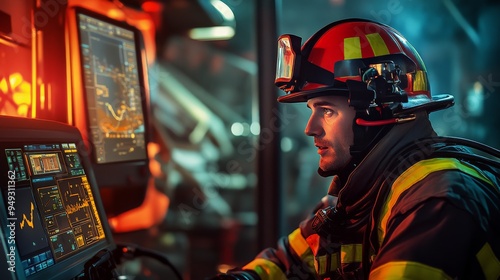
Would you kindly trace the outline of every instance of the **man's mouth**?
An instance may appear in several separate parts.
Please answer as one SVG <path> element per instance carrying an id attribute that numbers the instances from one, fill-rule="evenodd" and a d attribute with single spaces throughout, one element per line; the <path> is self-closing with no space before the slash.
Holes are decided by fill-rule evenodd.
<path id="1" fill-rule="evenodd" d="M 318 154 L 322 155 L 322 154 L 326 153 L 327 149 L 328 151 L 328 146 L 323 145 L 319 144 L 315 144 L 315 145 L 318 149 Z"/>

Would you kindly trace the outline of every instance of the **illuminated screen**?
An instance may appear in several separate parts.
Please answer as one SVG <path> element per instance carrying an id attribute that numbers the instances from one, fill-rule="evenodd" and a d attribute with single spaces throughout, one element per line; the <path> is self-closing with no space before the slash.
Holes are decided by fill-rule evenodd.
<path id="1" fill-rule="evenodd" d="M 90 185 L 75 143 L 25 144 L 17 144 L 11 143 L 4 146 L 5 161 L 1 165 L 7 167 L 9 179 L 16 184 L 4 186 L 2 190 L 9 223 L 15 227 L 15 242 L 25 276 L 30 276 L 53 266 L 59 262 L 105 239 L 106 235 Z"/>
<path id="2" fill-rule="evenodd" d="M 142 160 L 146 158 L 145 137 L 145 121 L 143 109 L 142 78 L 140 71 L 139 54 L 136 35 L 132 30 L 94 17 L 79 13 L 77 14 L 83 78 L 85 88 L 90 136 L 95 150 L 95 159 L 97 163 L 104 163 Z"/>

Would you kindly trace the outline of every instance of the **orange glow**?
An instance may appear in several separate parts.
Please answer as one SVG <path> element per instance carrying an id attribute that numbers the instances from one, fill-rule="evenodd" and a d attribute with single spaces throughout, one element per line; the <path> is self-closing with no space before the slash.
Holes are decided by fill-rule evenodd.
<path id="1" fill-rule="evenodd" d="M 148 143 L 148 149 L 149 159 L 150 157 L 149 165 L 150 173 L 151 173 L 153 177 L 160 178 L 163 176 L 163 173 L 160 162 L 154 159 L 154 157 L 160 150 L 160 146 L 156 143 L 152 142 Z"/>
<path id="2" fill-rule="evenodd" d="M 43 52 L 39 49 L 36 48 L 41 45 L 39 45 L 43 38 L 38 39 L 36 35 L 41 35 L 41 32 L 37 32 L 32 23 L 31 28 L 32 35 L 31 38 L 31 45 L 32 43 L 31 52 L 31 79 L 32 83 L 31 88 L 31 105 L 32 103 L 31 110 L 31 117 L 36 119 L 37 115 L 37 90 L 36 83 L 38 75 L 37 66 L 36 68 L 38 56 L 41 56 Z M 33 12 L 32 15 L 33 17 Z"/>
<path id="3" fill-rule="evenodd" d="M 19 73 L 15 73 L 11 75 L 10 74 L 9 80 L 11 87 L 14 88 L 22 84 L 23 80 L 24 80 L 21 74 Z"/>
<path id="4" fill-rule="evenodd" d="M 1 115 L 6 115 L 27 117 L 28 113 L 31 103 L 31 84 L 25 81 L 21 73 L 16 72 L 12 74 L 7 77 L 3 77 L 0 81 L 0 94 L 1 92 L 0 101 L 4 102 L 0 112 Z"/>
<path id="5" fill-rule="evenodd" d="M 144 11 L 151 15 L 151 17 L 155 26 L 159 27 L 161 23 L 163 9 L 164 7 L 162 3 L 155 1 L 145 1 L 147 2 L 143 2 L 141 6 Z"/>
<path id="6" fill-rule="evenodd" d="M 40 87 L 40 107 L 43 111 L 45 108 L 45 89 L 44 84 L 41 84 Z"/>
<path id="7" fill-rule="evenodd" d="M 139 207 L 132 209 L 117 216 L 108 219 L 110 225 L 113 230 L 118 233 L 150 228 L 161 223 L 167 213 L 170 200 L 165 194 L 157 190 L 154 184 L 155 178 L 162 178 L 164 175 L 161 169 L 161 163 L 155 160 L 155 156 L 159 153 L 161 148 L 159 144 L 151 142 L 148 145 L 149 168 L 152 175 L 149 180 L 145 198 L 143 202 Z"/>
<path id="8" fill-rule="evenodd" d="M 51 111 L 52 109 L 52 89 L 51 84 L 47 84 L 46 91 L 46 95 L 48 102 L 48 110 Z"/>
<path id="9" fill-rule="evenodd" d="M 75 125 L 74 123 L 73 116 L 73 102 L 72 85 L 71 80 L 72 82 L 71 74 L 72 68 L 67 64 L 71 64 L 76 65 L 76 63 L 72 62 L 71 55 L 73 51 L 71 47 L 70 41 L 68 40 L 69 34 L 69 30 L 68 26 L 66 26 L 65 31 L 65 39 L 66 37 L 65 44 L 66 50 L 65 57 L 67 62 L 66 73 L 67 81 L 66 85 L 67 109 L 67 120 L 68 124 Z M 82 136 L 84 135 L 83 133 Z"/>
<path id="10" fill-rule="evenodd" d="M 7 82 L 5 78 L 3 78 L 0 82 L 0 91 L 3 91 L 1 92 L 6 93 L 8 89 L 8 87 Z"/>
<path id="11" fill-rule="evenodd" d="M 144 11 L 149 12 L 155 12 L 153 13 L 161 12 L 163 9 L 163 4 L 159 2 L 153 1 L 144 1 L 141 6 Z"/>
<path id="12" fill-rule="evenodd" d="M 120 19 L 124 19 L 125 17 L 124 12 L 118 8 L 112 8 L 108 10 L 107 13 L 106 13 L 109 18 Z"/>
<path id="13" fill-rule="evenodd" d="M 162 221 L 167 213 L 168 207 L 170 200 L 166 195 L 158 191 L 154 185 L 154 179 L 152 176 L 148 182 L 148 186 L 145 198 L 142 204 L 136 208 L 123 213 L 119 215 L 108 219 L 110 225 L 113 231 L 117 233 L 127 232 L 151 228 L 152 226 L 157 225 Z"/>

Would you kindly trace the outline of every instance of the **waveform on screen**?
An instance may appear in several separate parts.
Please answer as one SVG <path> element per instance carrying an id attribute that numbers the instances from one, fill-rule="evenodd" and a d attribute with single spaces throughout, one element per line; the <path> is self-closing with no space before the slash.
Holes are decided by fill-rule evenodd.
<path id="1" fill-rule="evenodd" d="M 70 215 L 77 212 L 81 209 L 87 207 L 89 207 L 89 202 L 87 198 L 85 201 L 84 199 L 81 203 L 71 204 L 66 206 L 66 211 L 68 215 Z"/>
<path id="2" fill-rule="evenodd" d="M 20 223 L 20 228 L 23 229 L 25 225 L 25 221 L 29 227 L 34 228 L 33 218 L 33 214 L 34 208 L 33 202 L 31 202 L 30 211 L 30 219 L 27 218 L 25 214 L 23 214 L 23 218 L 21 222 Z"/>

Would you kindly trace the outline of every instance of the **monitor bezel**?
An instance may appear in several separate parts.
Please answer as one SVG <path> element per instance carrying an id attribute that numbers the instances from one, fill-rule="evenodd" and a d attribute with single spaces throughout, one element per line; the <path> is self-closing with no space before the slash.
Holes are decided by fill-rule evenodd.
<path id="1" fill-rule="evenodd" d="M 90 157 L 93 164 L 106 168 L 107 165 L 118 165 L 123 164 L 124 166 L 129 165 L 134 166 L 134 163 L 148 162 L 149 160 L 147 143 L 150 141 L 150 132 L 151 128 L 149 124 L 149 117 L 148 113 L 149 109 L 148 98 L 149 94 L 147 91 L 146 82 L 146 76 L 144 72 L 147 67 L 145 64 L 142 52 L 144 48 L 143 36 L 140 30 L 124 21 L 120 21 L 106 16 L 97 12 L 80 7 L 74 7 L 74 18 L 77 36 L 76 37 L 78 44 L 78 53 L 81 84 L 81 90 L 83 93 L 83 101 L 86 125 L 85 129 L 88 136 L 88 141 L 92 148 L 92 153 Z M 143 159 L 136 159 L 120 161 L 104 162 L 98 162 L 95 152 L 95 147 L 92 140 L 90 125 L 90 115 L 88 110 L 88 106 L 86 86 L 84 81 L 85 77 L 83 69 L 83 54 L 81 48 L 81 33 L 79 21 L 79 15 L 84 15 L 127 30 L 130 31 L 134 34 L 134 40 L 137 63 L 138 76 L 141 101 L 141 106 L 144 124 L 144 136 L 145 148 L 144 146 L 145 156 Z"/>
<path id="2" fill-rule="evenodd" d="M 94 197 L 95 202 L 105 235 L 105 238 L 92 245 L 90 248 L 85 248 L 66 257 L 52 266 L 26 277 L 22 268 L 19 252 L 17 247 L 15 248 L 16 256 L 16 270 L 15 274 L 17 279 L 68 279 L 80 275 L 83 271 L 85 263 L 101 250 L 113 251 L 116 247 L 100 195 L 99 190 L 88 155 L 88 151 L 85 146 L 80 133 L 77 128 L 56 122 L 14 117 L 0 116 L 0 126 L 2 129 L 2 137 L 0 137 L 0 143 L 1 153 L 4 153 L 6 148 L 12 148 L 13 143 L 19 143 L 16 148 L 20 148 L 27 144 L 41 144 L 62 143 L 75 142 L 79 148 L 78 152 Z M 1 207 L 0 212 L 0 219 L 2 227 L 2 245 L 6 250 L 11 245 L 6 242 L 5 236 L 8 222 L 7 218 L 6 207 Z M 0 191 L 0 204 L 5 205 L 5 199 L 3 191 Z M 48 237 L 45 227 L 43 233 Z M 3 161 L 1 166 L 4 166 Z"/>

